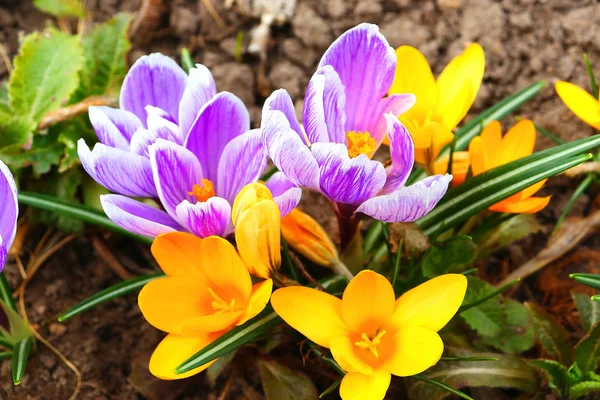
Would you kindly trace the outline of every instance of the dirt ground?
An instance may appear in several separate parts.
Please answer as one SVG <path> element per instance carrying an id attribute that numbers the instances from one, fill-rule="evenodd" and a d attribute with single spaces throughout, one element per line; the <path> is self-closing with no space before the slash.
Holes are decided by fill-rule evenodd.
<path id="1" fill-rule="evenodd" d="M 267 59 L 241 54 L 235 40 L 239 32 L 248 32 L 259 19 L 241 11 L 239 3 L 253 3 L 249 0 L 241 0 L 228 11 L 221 0 L 211 1 L 224 24 L 223 28 L 205 7 L 211 0 L 152 0 L 143 2 L 150 6 L 134 35 L 130 61 L 150 52 L 162 52 L 179 60 L 180 48 L 189 47 L 195 61 L 205 64 L 213 71 L 219 91 L 233 91 L 250 108 L 254 126 L 259 121 L 262 102 L 271 91 L 281 87 L 286 88 L 293 98 L 298 111 L 302 109 L 304 89 L 322 53 L 339 34 L 360 22 L 376 22 L 393 47 L 406 44 L 418 47 L 429 59 L 436 74 L 470 42 L 477 41 L 483 46 L 486 56 L 486 70 L 483 84 L 470 115 L 474 115 L 511 93 L 539 80 L 546 80 L 549 86 L 518 112 L 567 140 L 588 136 L 593 131 L 574 117 L 556 96 L 552 85 L 557 79 L 568 80 L 588 88 L 588 80 L 581 55 L 585 51 L 600 72 L 600 6 L 595 0 L 436 0 L 298 0 L 294 15 L 288 23 L 274 29 Z M 43 266 L 25 290 L 25 305 L 30 320 L 43 336 L 63 353 L 82 373 L 81 399 L 263 399 L 260 384 L 251 362 L 235 370 L 236 378 L 225 394 L 228 372 L 214 382 L 203 374 L 181 384 L 157 381 L 146 370 L 148 356 L 163 335 L 145 322 L 138 309 L 133 295 L 109 303 L 63 324 L 57 323 L 55 317 L 63 310 L 120 279 L 98 255 L 89 236 L 73 239 Z M 37 354 L 31 359 L 21 386 L 14 388 L 10 379 L 10 362 L 0 362 L 0 399 L 68 399 L 75 387 L 75 374 L 45 346 L 40 346 Z M 12 59 L 18 49 L 18 35 L 41 29 L 52 19 L 34 9 L 31 0 L 0 0 L 0 40 Z M 515 268 L 545 244 L 545 235 L 538 234 L 492 257 L 487 263 L 491 266 L 502 264 Z M 105 237 L 106 241 L 133 274 L 151 266 L 148 251 L 139 245 L 132 251 L 130 242 L 118 237 Z M 539 215 L 539 220 L 548 226 L 556 220 L 576 183 L 561 177 L 552 180 L 545 191 L 556 196 L 551 205 Z M 86 0 L 86 6 L 94 21 L 105 21 L 119 11 L 139 12 L 142 1 Z M 596 267 L 598 240 L 589 239 L 577 252 L 587 251 L 590 256 L 561 262 L 550 267 L 559 274 Z M 323 199 L 308 194 L 302 204 L 329 228 L 333 225 Z M 593 196 L 583 196 L 574 208 L 573 215 L 581 215 L 589 207 Z M 16 288 L 21 280 L 16 266 L 10 263 L 6 269 L 11 285 Z M 21 254 L 33 251 L 36 241 L 28 239 Z M 7 77 L 7 67 L 0 62 L 0 81 Z M 548 140 L 540 136 L 537 147 L 550 146 Z M 318 390 L 324 390 L 331 381 L 317 382 Z M 43 232 L 38 229 L 32 237 L 39 238 Z M 244 35 L 242 53 L 248 43 Z M 568 293 L 569 288 L 561 288 L 559 293 Z M 535 288 L 536 277 L 529 282 Z"/>

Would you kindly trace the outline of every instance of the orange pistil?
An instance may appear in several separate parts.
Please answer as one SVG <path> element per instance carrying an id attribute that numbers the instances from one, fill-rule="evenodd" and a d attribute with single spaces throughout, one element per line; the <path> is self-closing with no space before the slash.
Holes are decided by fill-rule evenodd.
<path id="1" fill-rule="evenodd" d="M 196 197 L 199 202 L 206 202 L 210 198 L 215 196 L 215 193 L 213 184 L 210 180 L 206 179 L 202 179 L 200 184 L 195 184 L 192 189 L 188 194 Z"/>
<path id="2" fill-rule="evenodd" d="M 361 154 L 365 154 L 370 157 L 371 157 L 375 149 L 377 144 L 374 138 L 371 137 L 370 133 L 366 131 L 362 132 L 351 131 L 346 133 L 348 144 L 348 154 L 350 158 L 355 158 Z"/>

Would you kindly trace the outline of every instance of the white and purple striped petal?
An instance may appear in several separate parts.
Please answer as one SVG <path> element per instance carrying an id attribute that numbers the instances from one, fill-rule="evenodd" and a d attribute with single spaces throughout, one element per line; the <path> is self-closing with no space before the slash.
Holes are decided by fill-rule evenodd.
<path id="1" fill-rule="evenodd" d="M 382 163 L 372 160 L 366 155 L 362 154 L 354 158 L 349 158 L 347 148 L 344 144 L 330 143 L 316 143 L 310 148 L 320 168 L 320 189 L 328 198 L 338 203 L 354 205 L 358 206 L 366 200 L 380 192 L 386 182 L 386 173 Z"/>
<path id="2" fill-rule="evenodd" d="M 241 189 L 248 184 L 257 181 L 261 175 L 267 163 L 267 155 L 262 142 L 260 129 L 253 129 L 231 140 L 225 147 L 222 153 L 218 168 L 218 177 L 215 191 L 223 198 L 233 204 L 235 198 Z"/>
<path id="3" fill-rule="evenodd" d="M 158 139 L 150 148 L 150 161 L 154 180 L 160 201 L 167 212 L 172 218 L 177 218 L 176 208 L 182 201 L 187 200 L 195 202 L 195 197 L 190 194 L 195 184 L 199 184 L 203 176 L 203 171 L 199 161 L 193 153 L 184 147 L 162 139 Z"/>
<path id="4" fill-rule="evenodd" d="M 181 226 L 165 212 L 140 202 L 121 195 L 109 194 L 100 196 L 100 200 L 103 208 L 109 219 L 119 226 L 126 230 L 139 235 L 151 237 L 155 237 L 161 234 L 182 230 Z"/>
<path id="5" fill-rule="evenodd" d="M 232 140 L 250 129 L 250 121 L 249 114 L 242 101 L 234 95 L 228 92 L 221 92 L 204 105 L 193 124 L 185 141 L 185 147 L 195 154 L 202 166 L 205 178 L 215 182 L 217 178 L 217 171 L 222 152 L 226 145 Z"/>
<path id="6" fill-rule="evenodd" d="M 378 146 L 380 145 L 388 131 L 387 121 L 384 115 L 390 113 L 397 117 L 399 116 L 412 107 L 416 101 L 416 97 L 412 94 L 394 94 L 378 101 L 377 106 L 367 110 L 365 110 L 365 123 L 366 129 L 376 141 Z"/>
<path id="7" fill-rule="evenodd" d="M 346 99 L 344 91 L 344 87 L 336 71 L 329 64 L 318 69 L 311 79 L 306 92 L 303 113 L 303 122 L 306 133 L 310 143 L 323 142 L 346 143 L 346 131 L 345 127 L 346 121 L 345 107 Z"/>
<path id="8" fill-rule="evenodd" d="M 290 128 L 294 130 L 305 145 L 310 145 L 306 141 L 305 135 L 297 119 L 293 102 L 288 92 L 284 89 L 278 89 L 271 94 L 265 101 L 263 108 L 263 114 L 269 111 L 277 110 L 282 112 L 288 120 Z"/>
<path id="9" fill-rule="evenodd" d="M 278 206 L 282 217 L 286 215 L 290 212 L 297 206 L 301 199 L 302 191 L 297 185 L 292 182 L 280 171 L 278 171 L 269 178 L 265 184 L 269 189 L 273 195 L 273 199 Z"/>
<path id="10" fill-rule="evenodd" d="M 18 209 L 17 190 L 16 183 L 12 174 L 6 165 L 0 160 L 0 253 L 5 253 L 0 255 L 0 271 L 2 270 L 5 261 L 6 255 L 14 240 L 16 233 L 16 226 L 19 208 Z"/>
<path id="11" fill-rule="evenodd" d="M 4 242 L 1 235 L 0 236 L 0 272 L 2 271 L 6 262 L 7 255 L 8 251 Z"/>
<path id="12" fill-rule="evenodd" d="M 414 146 L 412 138 L 404 126 L 400 122 L 396 116 L 390 113 L 384 115 L 387 122 L 387 127 L 392 164 L 386 168 L 387 179 L 381 194 L 388 194 L 394 192 L 405 184 L 412 170 L 414 162 Z"/>
<path id="13" fill-rule="evenodd" d="M 96 143 L 91 152 L 83 138 L 78 141 L 78 154 L 82 164 L 87 173 L 97 182 L 113 192 L 129 196 L 142 197 L 156 197 L 157 193 L 152 174 L 150 162 L 147 158 L 116 148 L 109 147 L 101 143 Z"/>
<path id="14" fill-rule="evenodd" d="M 232 226 L 231 217 L 231 204 L 225 199 L 216 196 L 210 198 L 205 202 L 198 202 L 193 204 L 186 200 L 179 204 L 176 211 L 178 222 L 184 226 L 191 232 L 196 235 L 202 237 L 207 237 L 213 235 L 220 236 L 224 236 L 231 231 Z"/>
<path id="15" fill-rule="evenodd" d="M 118 148 L 124 150 L 128 150 L 130 141 L 133 135 L 138 128 L 142 127 L 142 123 L 137 116 L 129 112 L 122 110 L 104 106 L 90 106 L 88 112 L 90 121 L 98 137 L 99 141 L 107 146 Z"/>
<path id="16" fill-rule="evenodd" d="M 120 94 L 120 107 L 124 110 L 134 113 L 145 125 L 147 116 L 146 105 L 158 107 L 166 111 L 174 122 L 178 122 L 179 106 L 187 81 L 187 74 L 170 58 L 159 53 L 155 53 L 139 58 L 133 65 L 125 77 Z"/>
<path id="17" fill-rule="evenodd" d="M 410 186 L 401 188 L 390 194 L 377 196 L 367 200 L 359 206 L 356 212 L 361 212 L 375 219 L 385 222 L 412 222 L 417 220 L 430 212 L 445 194 L 452 179 L 452 175 L 447 174 L 445 175 L 436 175 L 428 177 Z"/>
<path id="18" fill-rule="evenodd" d="M 196 68 L 190 69 L 187 82 L 179 107 L 179 126 L 185 139 L 199 112 L 204 105 L 216 95 L 216 87 L 214 79 L 208 68 L 200 64 L 196 64 Z"/>

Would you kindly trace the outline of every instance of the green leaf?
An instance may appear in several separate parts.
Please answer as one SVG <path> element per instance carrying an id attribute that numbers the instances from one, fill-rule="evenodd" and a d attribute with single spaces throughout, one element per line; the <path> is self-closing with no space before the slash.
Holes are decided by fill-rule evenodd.
<path id="1" fill-rule="evenodd" d="M 578 273 L 573 273 L 575 274 L 570 274 L 569 276 L 576 281 L 585 285 L 593 288 L 600 289 L 600 274 Z"/>
<path id="2" fill-rule="evenodd" d="M 583 56 L 587 71 L 589 76 L 590 84 L 590 85 L 592 89 L 592 93 L 597 100 L 599 97 L 599 89 L 592 66 L 587 53 L 584 53 Z"/>
<path id="3" fill-rule="evenodd" d="M 25 37 L 19 53 L 14 59 L 14 70 L 9 83 L 9 94 L 11 106 L 16 114 L 37 124 L 45 114 L 60 107 L 77 87 L 79 81 L 78 73 L 83 63 L 82 51 L 78 37 L 52 29 L 42 32 L 35 32 Z"/>
<path id="4" fill-rule="evenodd" d="M 592 300 L 589 295 L 582 293 L 575 292 L 571 292 L 574 301 L 579 311 L 581 321 L 584 332 L 588 332 L 591 328 L 593 326 L 600 321 L 600 306 L 597 302 Z"/>
<path id="5" fill-rule="evenodd" d="M 79 303 L 63 313 L 58 318 L 58 322 L 63 322 L 73 317 L 96 307 L 106 302 L 142 289 L 147 283 L 153 280 L 164 276 L 164 273 L 156 273 L 133 278 L 114 285 L 95 294 Z"/>
<path id="6" fill-rule="evenodd" d="M 259 360 L 258 365 L 266 400 L 313 400 L 318 397 L 318 393 L 315 387 L 309 378 L 301 372 L 292 370 L 281 364 L 273 360 Z"/>
<path id="7" fill-rule="evenodd" d="M 12 377 L 14 385 L 19 385 L 25 372 L 26 367 L 28 358 L 33 344 L 33 337 L 28 337 L 18 342 L 14 347 L 12 353 Z"/>
<path id="8" fill-rule="evenodd" d="M 80 0 L 34 0 L 34 5 L 42 11 L 55 16 L 60 17 L 76 17 L 81 18 L 85 16 L 85 12 Z"/>
<path id="9" fill-rule="evenodd" d="M 594 181 L 595 175 L 590 173 L 588 173 L 586 177 L 582 180 L 571 196 L 568 202 L 564 207 L 562 212 L 555 225 L 554 232 L 556 232 L 570 211 L 577 200 Z"/>
<path id="10" fill-rule="evenodd" d="M 35 175 L 38 176 L 48 173 L 54 165 L 58 165 L 60 158 L 64 151 L 63 146 L 55 141 L 55 138 L 48 135 L 35 135 L 33 139 L 33 143 L 30 149 L 23 148 L 21 145 L 12 145 L 0 149 L 0 158 L 6 163 L 14 169 L 18 169 L 31 166 Z"/>
<path id="11" fill-rule="evenodd" d="M 425 277 L 432 278 L 450 272 L 454 272 L 463 267 L 469 266 L 477 257 L 477 246 L 470 237 L 463 236 L 454 238 L 433 246 L 426 252 L 421 261 L 422 270 Z"/>
<path id="12" fill-rule="evenodd" d="M 0 360 L 12 359 L 12 351 L 3 351 L 5 352 L 0 352 Z"/>
<path id="13" fill-rule="evenodd" d="M 533 306 L 532 304 L 526 302 L 525 305 L 529 312 L 537 337 L 545 351 L 556 359 L 556 360 L 564 365 L 571 365 L 573 361 L 573 350 L 569 339 L 569 335 L 562 325 L 546 312 Z"/>
<path id="14" fill-rule="evenodd" d="M 415 375 L 411 377 L 413 379 L 427 383 L 447 392 L 449 394 L 453 394 L 463 399 L 468 400 L 475 400 L 463 392 L 462 392 L 442 382 L 435 379 L 431 379 L 424 376 Z"/>
<path id="15" fill-rule="evenodd" d="M 497 336 L 502 330 L 505 320 L 505 316 L 503 300 L 500 295 L 495 295 L 494 297 L 476 306 L 463 311 L 459 314 L 469 326 L 483 336 Z M 491 294 L 494 294 L 496 290 L 493 286 L 482 280 L 469 275 L 467 291 L 464 299 L 463 304 L 468 304 L 473 303 Z"/>
<path id="16" fill-rule="evenodd" d="M 566 395 L 570 386 L 570 382 L 568 370 L 564 365 L 554 360 L 540 359 L 528 360 L 527 363 L 543 373 L 547 380 L 550 388 L 557 390 L 561 396 Z"/>
<path id="17" fill-rule="evenodd" d="M 84 37 L 83 42 L 84 68 L 79 72 L 80 84 L 70 101 L 71 104 L 80 101 L 87 97 L 103 95 L 108 92 L 113 92 L 117 94 L 127 71 L 126 58 L 131 46 L 127 34 L 128 28 L 132 19 L 132 15 L 127 13 L 119 13 L 104 24 L 98 25 L 88 36 Z"/>
<path id="18" fill-rule="evenodd" d="M 594 393 L 600 393 L 600 382 L 594 381 L 586 381 L 575 384 L 571 387 L 569 393 L 569 399 L 574 400 L 589 394 Z"/>
<path id="19" fill-rule="evenodd" d="M 15 146 L 19 149 L 30 141 L 31 133 L 36 127 L 35 123 L 23 117 L 17 116 L 10 116 L 5 120 L 0 121 L 0 149 L 4 150 L 3 148 Z"/>
<path id="20" fill-rule="evenodd" d="M 518 214 L 485 233 L 478 238 L 476 242 L 479 247 L 479 252 L 478 256 L 481 260 L 491 253 L 531 234 L 541 231 L 544 229 L 537 221 L 534 215 L 528 214 Z"/>
<path id="21" fill-rule="evenodd" d="M 489 362 L 467 361 L 448 363 L 440 363 L 421 374 L 420 376 L 440 381 L 453 388 L 476 387 L 510 388 L 532 393 L 536 392 L 538 378 L 534 369 L 527 365 L 520 357 L 491 353 L 479 353 L 471 351 L 448 348 L 449 352 L 454 355 L 464 357 L 482 356 L 487 357 L 498 357 L 497 361 Z M 408 385 L 409 399 L 418 399 L 437 400 L 445 398 L 449 393 L 428 383 L 411 379 Z"/>
<path id="22" fill-rule="evenodd" d="M 339 387 L 344 376 L 340 376 L 338 379 L 323 392 L 319 395 L 319 398 L 323 398 L 332 393 Z"/>
<path id="23" fill-rule="evenodd" d="M 16 305 L 12 296 L 12 292 L 9 285 L 4 272 L 0 272 L 0 301 L 2 301 L 8 305 L 14 310 L 17 311 Z"/>
<path id="24" fill-rule="evenodd" d="M 595 370 L 600 356 L 600 322 L 594 325 L 578 343 L 575 348 L 575 361 L 584 375 Z"/>
<path id="25" fill-rule="evenodd" d="M 527 309 L 520 303 L 512 299 L 506 299 L 504 307 L 506 317 L 500 333 L 495 337 L 482 337 L 483 343 L 493 347 L 505 353 L 512 354 L 518 354 L 526 351 L 532 348 L 535 343 L 535 334 L 529 318 Z"/>
<path id="26" fill-rule="evenodd" d="M 181 51 L 181 64 L 184 70 L 189 74 L 190 69 L 195 68 L 195 65 L 193 61 L 190 53 L 188 49 L 184 47 Z"/>
<path id="27" fill-rule="evenodd" d="M 0 327 L 0 337 L 4 340 L 4 344 L 8 345 L 9 347 L 13 347 L 20 341 L 31 336 L 32 335 L 31 330 L 21 316 L 10 305 L 3 301 L 0 301 L 0 306 L 8 319 L 9 331 L 5 330 L 1 324 Z"/>

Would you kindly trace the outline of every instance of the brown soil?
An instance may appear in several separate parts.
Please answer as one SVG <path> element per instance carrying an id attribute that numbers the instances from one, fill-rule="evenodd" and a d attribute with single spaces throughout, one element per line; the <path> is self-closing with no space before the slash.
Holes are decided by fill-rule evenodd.
<path id="1" fill-rule="evenodd" d="M 274 29 L 268 58 L 263 64 L 258 57 L 243 55 L 241 62 L 236 61 L 236 36 L 240 31 L 248 32 L 259 20 L 240 11 L 239 5 L 227 11 L 221 0 L 211 0 L 227 28 L 221 28 L 205 7 L 210 0 L 149 0 L 150 8 L 134 36 L 130 62 L 148 52 L 162 52 L 178 59 L 182 46 L 192 50 L 194 61 L 206 64 L 213 72 L 219 89 L 236 93 L 250 107 L 254 125 L 259 121 L 261 103 L 270 91 L 284 86 L 295 100 L 296 109 L 301 111 L 303 91 L 322 53 L 336 36 L 356 24 L 365 21 L 377 23 L 392 45 L 409 44 L 420 48 L 431 62 L 436 73 L 469 42 L 477 41 L 485 48 L 487 62 L 484 82 L 472 111 L 474 115 L 512 92 L 543 79 L 550 85 L 537 97 L 518 112 L 567 140 L 591 135 L 592 130 L 575 118 L 555 95 L 552 85 L 556 79 L 569 80 L 588 88 L 587 76 L 582 60 L 584 50 L 600 71 L 600 6 L 593 0 L 502 0 L 440 0 L 434 1 L 400 0 L 299 0 L 293 18 L 285 25 Z M 81 399 L 218 399 L 226 385 L 228 373 L 215 382 L 210 382 L 204 374 L 186 381 L 185 385 L 157 381 L 145 370 L 149 354 L 162 335 L 144 321 L 139 312 L 134 295 L 117 300 L 63 324 L 55 323 L 58 313 L 95 292 L 119 281 L 118 277 L 96 253 L 88 236 L 71 242 L 48 261 L 28 284 L 25 294 L 25 305 L 29 318 L 39 332 L 61 351 L 82 373 Z M 30 360 L 23 383 L 15 389 L 10 381 L 10 362 L 0 362 L 0 399 L 68 399 L 75 386 L 75 376 L 49 349 L 39 345 L 39 352 Z M 29 0 L 0 0 L 0 40 L 12 59 L 17 50 L 19 35 L 43 28 L 50 19 L 36 10 Z M 250 352 L 237 370 L 229 391 L 222 399 L 262 399 L 262 393 Z M 545 244 L 545 235 L 537 235 L 513 246 L 488 260 L 488 265 L 505 264 L 515 267 Z M 119 11 L 139 11 L 141 0 L 87 0 L 87 8 L 95 22 L 105 21 Z M 546 190 L 556 196 L 550 207 L 541 213 L 539 219 L 550 227 L 564 206 L 576 182 L 557 177 Z M 110 238 L 111 247 L 134 274 L 136 265 L 148 266 L 148 251 L 138 246 L 132 254 L 131 243 L 119 238 Z M 335 230 L 324 200 L 308 194 L 302 203 L 329 228 Z M 11 285 L 16 288 L 21 281 L 16 266 L 10 263 L 6 269 Z M 590 204 L 591 196 L 583 196 L 574 209 L 574 215 L 582 215 Z M 35 248 L 36 241 L 30 238 L 20 254 L 27 254 Z M 589 239 L 584 245 L 588 252 L 598 248 L 598 240 Z M 0 81 L 7 77 L 7 67 L 0 62 Z M 574 267 L 564 260 L 557 268 L 558 272 Z M 547 147 L 551 143 L 541 136 L 537 147 Z M 318 390 L 324 390 L 330 381 L 318 381 Z M 586 267 L 581 259 L 572 259 L 572 265 Z M 127 253 L 118 251 L 128 245 Z"/>

